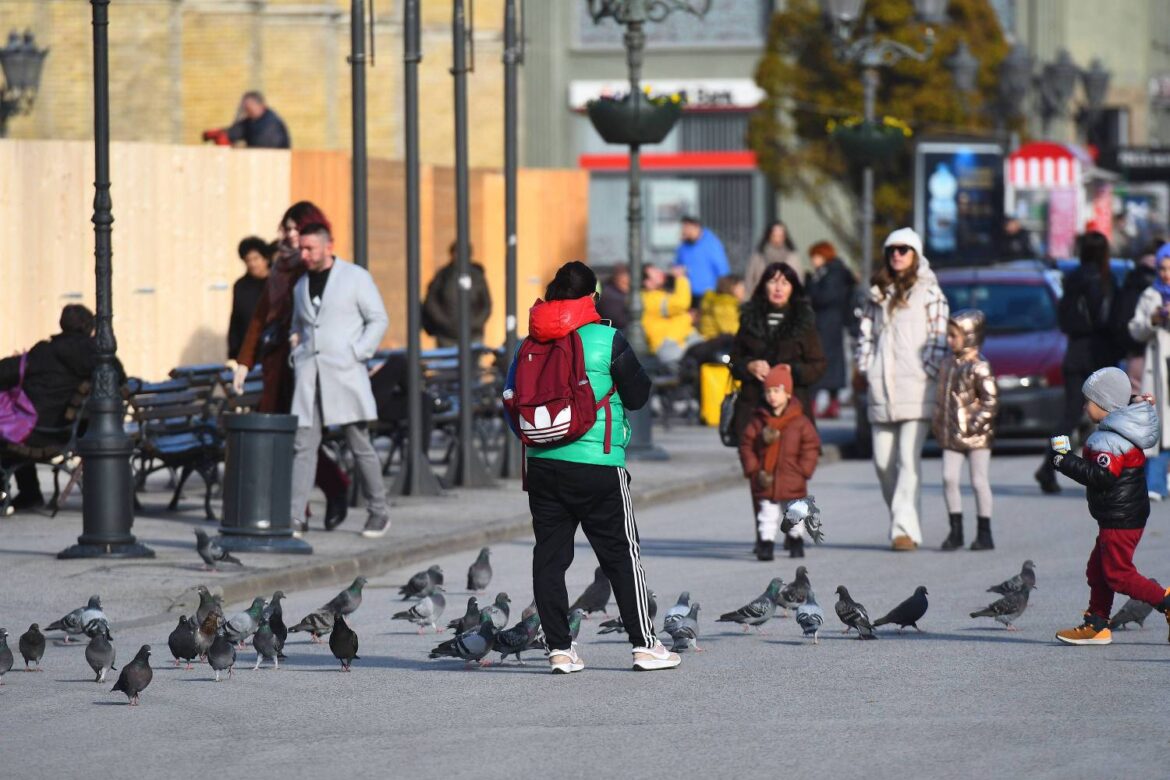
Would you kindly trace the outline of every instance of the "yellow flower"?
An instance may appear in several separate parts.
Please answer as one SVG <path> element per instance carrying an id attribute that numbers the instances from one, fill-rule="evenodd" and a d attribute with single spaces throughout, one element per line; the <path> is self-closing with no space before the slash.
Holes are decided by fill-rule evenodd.
<path id="1" fill-rule="evenodd" d="M 681 96 L 676 93 L 671 95 L 671 103 L 677 104 L 681 102 Z"/>

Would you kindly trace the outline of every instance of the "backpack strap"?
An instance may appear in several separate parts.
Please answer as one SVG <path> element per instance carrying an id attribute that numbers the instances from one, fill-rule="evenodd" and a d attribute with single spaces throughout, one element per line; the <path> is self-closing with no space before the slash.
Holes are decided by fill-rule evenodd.
<path id="1" fill-rule="evenodd" d="M 604 408 L 605 412 L 604 443 L 604 454 L 611 454 L 612 429 L 612 413 L 611 398 L 614 394 L 616 390 L 616 384 L 597 404 L 595 408 L 595 412 Z"/>
<path id="2" fill-rule="evenodd" d="M 19 365 L 19 376 L 18 387 L 23 388 L 28 352 L 22 353 Z"/>

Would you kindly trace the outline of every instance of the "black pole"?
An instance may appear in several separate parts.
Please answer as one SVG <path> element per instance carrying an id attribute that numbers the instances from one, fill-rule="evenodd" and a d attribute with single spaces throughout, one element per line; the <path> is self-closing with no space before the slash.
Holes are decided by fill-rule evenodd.
<path id="1" fill-rule="evenodd" d="M 351 55 L 349 59 L 352 75 L 352 172 L 353 258 L 355 263 L 364 268 L 368 268 L 368 231 L 367 172 L 365 55 L 365 17 L 364 0 L 351 0 Z"/>
<path id="2" fill-rule="evenodd" d="M 93 32 L 94 84 L 95 188 L 93 221 L 95 228 L 96 325 L 97 365 L 94 372 L 92 393 L 87 406 L 88 426 L 79 444 L 84 470 L 83 507 L 83 532 L 76 544 L 59 553 L 58 558 L 114 557 L 119 558 L 154 558 L 154 551 L 137 542 L 131 532 L 133 521 L 133 500 L 130 460 L 132 444 L 123 427 L 124 405 L 115 363 L 117 346 L 112 325 L 112 206 L 110 196 L 109 150 L 108 0 L 91 0 Z"/>
<path id="3" fill-rule="evenodd" d="M 505 270 L 506 299 L 505 318 L 505 363 L 509 363 L 517 351 L 517 217 L 518 111 L 518 65 L 523 62 L 523 42 L 517 39 L 517 0 L 506 0 L 504 27 L 504 146 L 506 263 Z M 499 474 L 501 478 L 516 478 L 521 476 L 522 467 L 519 442 L 512 436 L 506 434 L 500 459 Z"/>
<path id="4" fill-rule="evenodd" d="M 451 70 L 454 80 L 455 149 L 457 233 L 458 317 L 459 403 L 459 443 L 445 482 L 451 486 L 474 487 L 491 486 L 493 481 L 477 450 L 475 440 L 472 392 L 474 377 L 471 348 L 470 315 L 469 187 L 467 123 L 467 31 L 464 0 L 453 0 L 453 66 Z"/>
<path id="5" fill-rule="evenodd" d="M 427 442 L 423 442 L 422 408 L 423 392 L 420 358 L 420 275 L 419 93 L 418 88 L 418 67 L 422 58 L 421 45 L 419 0 L 404 0 L 404 78 L 406 185 L 407 333 L 408 438 L 401 469 L 391 491 L 397 495 L 439 495 L 441 488 L 426 456 Z"/>

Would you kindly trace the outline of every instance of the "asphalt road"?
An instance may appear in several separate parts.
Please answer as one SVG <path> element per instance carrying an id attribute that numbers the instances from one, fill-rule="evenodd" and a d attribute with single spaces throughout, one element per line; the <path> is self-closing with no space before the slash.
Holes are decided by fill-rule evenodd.
<path id="1" fill-rule="evenodd" d="M 786 559 L 765 565 L 751 559 L 746 491 L 728 491 L 643 512 L 640 517 L 646 568 L 662 610 L 685 588 L 701 603 L 702 653 L 688 653 L 678 671 L 635 675 L 625 641 L 596 634 L 596 619 L 584 625 L 580 650 L 589 668 L 582 674 L 554 678 L 535 653 L 527 664 L 466 671 L 460 662 L 425 658 L 437 638 L 388 618 L 400 606 L 395 589 L 411 572 L 397 571 L 373 581 L 352 623 L 362 639 L 352 674 L 342 674 L 327 648 L 294 635 L 282 670 L 250 671 L 254 653 L 242 650 L 234 679 L 216 684 L 205 664 L 188 671 L 172 668 L 166 640 L 172 625 L 120 630 L 111 614 L 120 667 L 144 641 L 153 644 L 155 677 L 137 709 L 93 680 L 80 646 L 49 645 L 43 674 L 9 673 L 0 692 L 0 763 L 7 778 L 67 776 L 202 778 L 211 775 L 447 777 L 556 776 L 794 777 L 987 778 L 1166 777 L 1170 746 L 1164 678 L 1170 658 L 1165 621 L 1155 613 L 1144 630 L 1119 633 L 1110 648 L 1070 648 L 1053 642 L 1053 631 L 1076 622 L 1088 598 L 1082 571 L 1095 531 L 1078 490 L 1043 498 L 1029 480 L 1035 456 L 993 459 L 997 503 L 995 552 L 893 554 L 886 549 L 886 522 L 870 464 L 846 462 L 825 467 L 814 482 L 828 538 L 804 560 L 828 617 L 819 647 L 802 640 L 792 619 L 771 621 L 766 635 L 747 634 L 714 618 L 754 598 L 775 574 L 790 579 L 795 565 Z M 845 638 L 831 610 L 837 584 L 844 584 L 876 617 L 924 583 L 932 601 L 919 634 L 882 629 L 880 642 Z M 1017 571 L 1024 558 L 1036 560 L 1039 585 L 1016 633 L 968 614 L 994 598 L 983 590 Z M 531 598 L 529 542 L 522 540 L 494 547 L 495 590 L 508 591 L 517 614 Z M 1167 505 L 1157 506 L 1136 560 L 1150 575 L 1170 580 Z M 926 545 L 936 547 L 945 533 L 938 460 L 926 461 Z M 450 617 L 461 613 L 467 595 L 461 589 L 473 551 L 437 558 L 447 573 Z M 41 614 L 0 614 L 15 640 L 33 619 L 46 624 L 75 605 L 49 604 Z M 286 613 L 292 620 L 330 598 L 334 590 L 288 594 Z M 569 576 L 572 593 L 591 580 L 594 556 L 582 542 Z"/>

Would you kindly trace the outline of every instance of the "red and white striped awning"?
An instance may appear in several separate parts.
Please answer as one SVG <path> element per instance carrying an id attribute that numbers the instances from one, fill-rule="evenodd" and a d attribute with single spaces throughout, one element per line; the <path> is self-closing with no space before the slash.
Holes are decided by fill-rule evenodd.
<path id="1" fill-rule="evenodd" d="M 1021 188 L 1044 189 L 1077 187 L 1082 184 L 1085 170 L 1093 167 L 1092 159 L 1084 149 L 1076 146 L 1047 142 L 1035 142 L 1024 145 L 1010 155 L 1005 163 L 1007 180 L 1012 187 Z"/>

